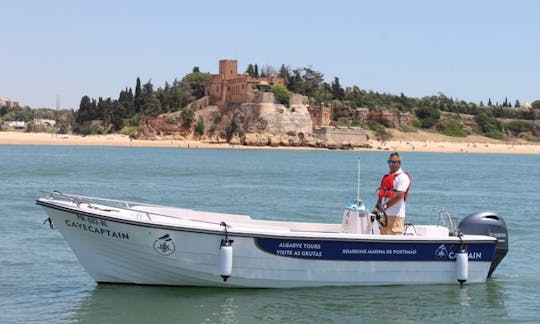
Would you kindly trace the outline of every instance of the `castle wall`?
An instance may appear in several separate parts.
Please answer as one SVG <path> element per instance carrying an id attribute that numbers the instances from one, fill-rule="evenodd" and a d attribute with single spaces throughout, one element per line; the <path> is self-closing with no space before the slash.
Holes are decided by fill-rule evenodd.
<path id="1" fill-rule="evenodd" d="M 315 107 L 311 107 L 308 109 L 312 122 L 315 127 L 325 127 L 330 125 L 330 123 L 332 116 L 332 108 L 327 106 L 317 106 Z"/>
<path id="2" fill-rule="evenodd" d="M 344 128 L 326 127 L 319 128 L 313 128 L 313 135 L 318 138 L 325 143 L 326 146 L 348 144 L 354 147 L 362 147 L 368 145 L 368 139 L 367 134 L 363 128 L 357 127 Z"/>

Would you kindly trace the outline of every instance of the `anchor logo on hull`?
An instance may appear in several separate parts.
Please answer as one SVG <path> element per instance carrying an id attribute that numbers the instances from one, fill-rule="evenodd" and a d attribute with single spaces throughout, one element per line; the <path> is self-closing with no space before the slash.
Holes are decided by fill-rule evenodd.
<path id="1" fill-rule="evenodd" d="M 156 252 L 161 255 L 166 256 L 170 255 L 175 252 L 175 245 L 171 238 L 169 234 L 167 234 L 162 236 L 155 240 L 153 247 Z"/>
<path id="2" fill-rule="evenodd" d="M 448 254 L 448 250 L 444 244 L 442 244 L 436 249 L 435 254 L 437 258 L 442 259 L 446 258 Z"/>

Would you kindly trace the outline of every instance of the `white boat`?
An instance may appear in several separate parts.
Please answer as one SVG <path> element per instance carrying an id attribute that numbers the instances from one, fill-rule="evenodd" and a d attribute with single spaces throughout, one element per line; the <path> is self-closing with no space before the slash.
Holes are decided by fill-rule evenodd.
<path id="1" fill-rule="evenodd" d="M 377 235 L 377 221 L 371 222 L 374 214 L 367 212 L 362 204 L 357 201 L 345 209 L 342 222 L 335 224 L 256 220 L 248 216 L 200 211 L 50 192 L 35 202 L 45 208 L 50 225 L 58 229 L 90 276 L 98 283 L 120 283 L 158 285 L 230 287 L 265 287 L 278 288 L 327 286 L 421 284 L 482 283 L 491 275 L 508 250 L 506 226 L 503 219 L 494 213 L 487 212 L 470 215 L 461 222 L 458 229 L 440 225 L 408 225 L 404 236 Z"/>

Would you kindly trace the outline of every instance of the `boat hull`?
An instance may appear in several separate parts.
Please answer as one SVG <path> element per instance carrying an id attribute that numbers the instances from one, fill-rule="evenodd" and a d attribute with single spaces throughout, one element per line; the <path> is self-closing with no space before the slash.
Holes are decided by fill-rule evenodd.
<path id="1" fill-rule="evenodd" d="M 233 227 L 227 234 L 218 228 L 192 228 L 161 224 L 152 224 L 143 220 L 117 219 L 103 212 L 92 213 L 43 201 L 38 201 L 46 210 L 49 217 L 70 246 L 80 262 L 93 279 L 99 283 L 121 283 L 155 285 L 270 288 L 366 285 L 439 284 L 456 284 L 456 265 L 454 252 L 460 243 L 455 238 L 418 240 L 405 237 L 398 238 L 375 235 L 370 238 L 349 236 L 342 238 L 307 235 L 303 233 L 282 235 L 235 232 Z M 486 280 L 495 248 L 495 240 L 476 240 L 465 242 L 469 250 L 468 283 L 480 283 Z M 225 238 L 232 241 L 232 273 L 226 282 L 220 272 L 220 244 Z"/>

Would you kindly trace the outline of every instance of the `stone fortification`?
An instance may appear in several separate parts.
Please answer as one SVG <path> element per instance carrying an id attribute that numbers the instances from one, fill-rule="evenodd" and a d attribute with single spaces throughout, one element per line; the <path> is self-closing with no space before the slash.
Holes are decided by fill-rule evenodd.
<path id="1" fill-rule="evenodd" d="M 256 92 L 249 96 L 249 102 L 242 104 L 240 109 L 246 117 L 244 120 L 248 121 L 249 125 L 246 133 L 240 141 L 245 144 L 250 145 L 307 145 L 307 141 L 312 140 L 312 132 L 313 128 L 310 116 L 302 96 L 293 96 L 291 103 L 289 108 L 284 105 L 275 103 L 274 94 L 266 92 Z"/>
<path id="2" fill-rule="evenodd" d="M 341 148 L 364 147 L 368 147 L 368 137 L 364 129 L 357 127 L 321 127 L 313 130 L 313 135 L 320 140 L 320 146 L 330 148 Z"/>
<path id="3" fill-rule="evenodd" d="M 306 106 L 300 105 L 296 105 L 290 108 L 280 104 L 274 104 L 263 103 L 254 105 L 261 105 L 259 111 L 259 117 L 267 122 L 267 126 L 265 132 L 275 135 L 289 134 L 293 133 L 295 134 L 302 133 L 304 136 L 312 134 L 312 123 Z"/>
<path id="4" fill-rule="evenodd" d="M 247 131 L 242 138 L 237 139 L 238 143 L 249 145 L 294 146 L 306 146 L 330 148 L 340 148 L 344 149 L 356 147 L 365 147 L 369 144 L 366 132 L 360 127 L 346 127 L 342 128 L 332 127 L 313 127 L 312 118 L 308 109 L 307 98 L 300 95 L 293 95 L 290 101 L 289 108 L 283 105 L 274 103 L 274 97 L 273 93 L 259 92 L 250 96 L 250 102 L 240 105 L 248 126 Z"/>

